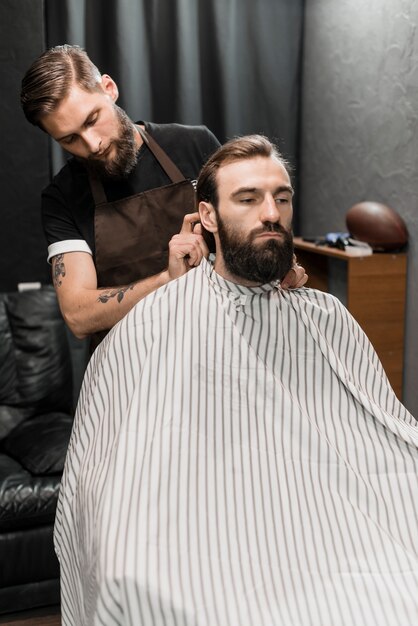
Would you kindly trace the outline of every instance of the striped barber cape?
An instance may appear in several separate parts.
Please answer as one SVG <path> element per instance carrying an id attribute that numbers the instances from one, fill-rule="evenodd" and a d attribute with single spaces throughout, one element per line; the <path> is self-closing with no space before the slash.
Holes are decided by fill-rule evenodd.
<path id="1" fill-rule="evenodd" d="M 276 283 L 248 289 L 223 280 L 206 260 L 200 266 L 143 299 L 109 334 L 92 357 L 84 379 L 62 481 L 55 530 L 55 544 L 61 567 L 62 615 L 63 625 L 204 626 L 414 626 L 418 625 L 417 423 L 395 396 L 374 351 L 361 329 L 335 297 L 313 290 L 282 291 Z"/>

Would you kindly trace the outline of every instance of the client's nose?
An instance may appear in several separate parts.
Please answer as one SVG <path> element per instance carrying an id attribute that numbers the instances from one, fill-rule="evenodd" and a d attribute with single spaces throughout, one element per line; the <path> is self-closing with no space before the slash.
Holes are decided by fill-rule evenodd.
<path id="1" fill-rule="evenodd" d="M 265 198 L 261 206 L 260 221 L 264 223 L 266 222 L 277 223 L 280 219 L 280 212 L 279 207 L 273 195 L 269 194 Z"/>

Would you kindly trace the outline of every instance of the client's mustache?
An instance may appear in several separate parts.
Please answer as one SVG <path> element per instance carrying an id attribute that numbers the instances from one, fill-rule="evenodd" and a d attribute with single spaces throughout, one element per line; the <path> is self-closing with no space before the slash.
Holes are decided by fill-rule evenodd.
<path id="1" fill-rule="evenodd" d="M 279 223 L 266 222 L 263 226 L 253 231 L 251 235 L 251 240 L 260 235 L 267 232 L 275 232 L 280 233 L 284 235 L 288 235 L 289 231 L 285 228 Z"/>

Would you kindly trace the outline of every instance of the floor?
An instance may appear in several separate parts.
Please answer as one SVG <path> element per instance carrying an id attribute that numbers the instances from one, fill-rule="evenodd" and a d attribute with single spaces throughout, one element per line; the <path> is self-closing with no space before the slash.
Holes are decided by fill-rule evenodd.
<path id="1" fill-rule="evenodd" d="M 0 624 L 4 626 L 60 626 L 61 622 L 60 615 L 60 606 L 53 607 L 47 607 L 5 615 L 0 615 Z"/>

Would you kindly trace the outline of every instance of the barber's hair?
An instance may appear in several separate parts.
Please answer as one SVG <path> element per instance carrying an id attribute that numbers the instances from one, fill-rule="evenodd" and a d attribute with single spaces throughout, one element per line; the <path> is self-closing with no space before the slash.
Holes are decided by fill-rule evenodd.
<path id="1" fill-rule="evenodd" d="M 51 48 L 39 56 L 32 64 L 23 78 L 21 88 L 21 104 L 27 120 L 34 125 L 42 127 L 41 122 L 43 117 L 53 112 L 68 94 L 71 87 L 74 83 L 88 92 L 92 92 L 97 90 L 101 81 L 101 74 L 96 66 L 91 61 L 84 49 L 78 46 L 65 44 Z"/>
<path id="2" fill-rule="evenodd" d="M 196 190 L 197 194 L 197 202 L 203 201 L 210 202 L 216 209 L 218 204 L 218 193 L 216 177 L 217 172 L 220 168 L 228 163 L 258 157 L 272 157 L 277 159 L 285 168 L 289 174 L 289 164 L 282 156 L 276 146 L 272 143 L 263 135 L 254 134 L 235 138 L 230 140 L 216 150 L 203 167 L 198 178 Z"/>

